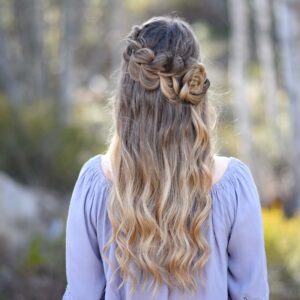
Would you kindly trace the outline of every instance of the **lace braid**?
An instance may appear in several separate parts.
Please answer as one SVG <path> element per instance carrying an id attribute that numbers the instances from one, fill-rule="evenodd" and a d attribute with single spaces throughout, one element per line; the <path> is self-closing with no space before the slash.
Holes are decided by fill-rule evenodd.
<path id="1" fill-rule="evenodd" d="M 123 54 L 124 59 L 128 64 L 128 71 L 130 76 L 133 80 L 137 81 L 147 90 L 152 91 L 157 89 L 160 87 L 162 92 L 170 103 L 185 102 L 194 105 L 200 104 L 210 85 L 210 82 L 207 77 L 205 68 L 203 64 L 194 59 L 190 58 L 185 62 L 181 56 L 177 55 L 173 56 L 170 52 L 163 52 L 155 54 L 152 49 L 142 46 L 142 43 L 137 40 L 141 27 L 135 26 L 128 40 L 128 44 Z"/>

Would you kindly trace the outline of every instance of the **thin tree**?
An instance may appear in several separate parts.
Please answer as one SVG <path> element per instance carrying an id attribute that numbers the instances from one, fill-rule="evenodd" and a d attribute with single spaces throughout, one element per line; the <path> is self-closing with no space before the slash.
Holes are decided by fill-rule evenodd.
<path id="1" fill-rule="evenodd" d="M 246 93 L 246 85 L 245 81 L 246 75 L 246 70 L 248 58 L 248 36 L 249 18 L 247 5 L 245 0 L 228 0 L 228 8 L 231 32 L 230 42 L 229 61 L 228 75 L 230 83 L 233 89 L 233 98 L 236 116 L 237 116 L 236 129 L 240 139 L 239 145 L 242 158 L 250 164 L 252 163 L 252 141 L 251 132 L 250 117 Z"/>
<path id="2" fill-rule="evenodd" d="M 297 24 L 298 19 L 300 18 L 299 9 L 295 6 L 296 2 L 288 0 L 275 0 L 274 4 L 274 8 L 276 19 L 276 23 L 277 33 L 281 51 L 281 62 L 284 85 L 286 90 L 289 103 L 291 122 L 292 136 L 290 146 L 291 144 L 291 155 L 287 155 L 287 157 L 291 157 L 291 166 L 295 177 L 294 201 L 289 204 L 293 206 L 293 210 L 297 210 L 300 211 L 300 137 L 300 99 L 299 78 L 300 80 L 299 71 L 299 59 L 298 61 L 299 50 L 295 41 L 295 36 L 300 33 Z"/>
<path id="3" fill-rule="evenodd" d="M 72 117 L 72 111 L 74 96 L 75 78 L 76 80 L 75 71 L 76 73 L 75 62 L 75 58 L 76 48 L 78 47 L 84 14 L 86 0 L 63 0 L 61 8 L 61 28 L 60 51 L 60 69 L 59 92 L 58 115 L 60 124 L 64 125 L 70 122 Z"/>
<path id="4" fill-rule="evenodd" d="M 11 105 L 14 107 L 16 107 L 20 104 L 21 100 L 21 93 L 16 79 L 11 67 L 11 58 L 9 54 L 8 40 L 4 30 L 2 27 L 2 23 L 0 21 L 0 81 L 2 84 L 4 88 L 6 95 L 7 95 Z"/>
<path id="5" fill-rule="evenodd" d="M 254 0 L 252 3 L 254 9 L 255 33 L 256 42 L 258 59 L 259 59 L 261 69 L 262 85 L 261 83 L 262 93 L 265 104 L 265 112 L 268 126 L 270 127 L 272 134 L 272 138 L 275 139 L 278 149 L 281 153 L 282 139 L 279 129 L 278 122 L 278 105 L 277 92 L 276 71 L 274 55 L 274 46 L 271 29 L 272 27 L 271 6 L 269 0 Z"/>
<path id="6" fill-rule="evenodd" d="M 24 97 L 28 100 L 34 100 L 42 98 L 46 93 L 46 88 L 47 66 L 45 57 L 44 40 L 44 0 L 30 0 L 24 1 L 14 0 L 14 19 L 18 36 L 18 41 L 21 47 L 22 55 L 22 64 L 19 66 L 21 75 L 25 83 L 24 89 L 25 93 Z"/>

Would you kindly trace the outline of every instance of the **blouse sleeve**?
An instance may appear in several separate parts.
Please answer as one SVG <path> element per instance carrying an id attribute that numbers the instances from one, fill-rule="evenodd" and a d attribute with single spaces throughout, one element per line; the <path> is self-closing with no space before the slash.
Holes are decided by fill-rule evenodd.
<path id="1" fill-rule="evenodd" d="M 239 160 L 239 165 L 236 176 L 235 198 L 233 212 L 233 222 L 229 236 L 228 247 L 228 293 L 229 299 L 236 300 L 248 299 L 249 300 L 265 300 L 269 299 L 269 291 L 267 269 L 267 263 L 265 250 L 261 206 L 258 191 L 250 170 L 246 164 Z"/>
<path id="2" fill-rule="evenodd" d="M 87 161 L 82 167 L 74 187 L 70 202 L 68 213 L 66 229 L 66 266 L 67 286 L 62 300 L 78 300 L 87 299 L 91 300 L 95 299 L 99 300 L 104 294 L 105 287 L 106 283 L 102 261 L 97 241 L 96 226 L 97 206 L 96 202 L 99 201 L 99 182 L 97 182 L 97 175 L 90 165 L 92 161 Z"/>

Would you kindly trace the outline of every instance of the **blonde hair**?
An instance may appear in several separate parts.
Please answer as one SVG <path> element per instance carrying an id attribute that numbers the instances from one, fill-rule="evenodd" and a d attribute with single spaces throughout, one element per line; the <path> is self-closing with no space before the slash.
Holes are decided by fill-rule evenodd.
<path id="1" fill-rule="evenodd" d="M 212 134 L 215 123 L 215 111 L 207 100 L 207 91 L 209 84 L 204 66 L 199 59 L 199 46 L 190 25 L 178 17 L 163 16 L 152 18 L 140 26 L 134 26 L 126 39 L 118 87 L 112 103 L 113 115 L 113 133 L 111 137 L 108 151 L 111 165 L 111 175 L 113 184 L 108 199 L 108 216 L 112 226 L 112 236 L 103 249 L 103 254 L 114 241 L 116 245 L 115 255 L 123 280 L 121 286 L 126 279 L 131 279 L 133 284 L 132 292 L 136 289 L 138 269 L 143 273 L 143 288 L 150 275 L 155 285 L 154 294 L 162 283 L 178 288 L 182 291 L 190 290 L 195 292 L 197 288 L 196 275 L 201 274 L 210 254 L 210 248 L 204 236 L 211 208 L 210 191 L 214 166 L 212 139 Z M 130 269 L 130 263 L 134 263 L 135 270 Z"/>

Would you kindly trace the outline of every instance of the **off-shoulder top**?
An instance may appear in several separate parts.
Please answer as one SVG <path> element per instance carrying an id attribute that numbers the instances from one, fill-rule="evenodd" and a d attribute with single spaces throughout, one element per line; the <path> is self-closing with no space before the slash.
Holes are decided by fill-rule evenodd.
<path id="1" fill-rule="evenodd" d="M 162 285 L 156 298 L 152 298 L 150 288 L 142 291 L 139 285 L 135 294 L 129 296 L 130 288 L 130 282 L 126 283 L 119 289 L 117 288 L 121 282 L 120 274 L 115 273 L 112 280 L 113 271 L 102 257 L 100 250 L 111 236 L 111 227 L 107 212 L 107 196 L 112 183 L 104 174 L 101 164 L 102 154 L 97 154 L 85 162 L 81 169 L 72 194 L 69 207 L 66 229 L 66 270 L 67 284 L 62 300 L 97 300 L 101 299 L 112 300 L 168 300 L 195 300 L 223 300 L 227 299 L 240 300 L 269 300 L 269 290 L 266 257 L 260 199 L 258 191 L 251 172 L 247 164 L 235 157 L 231 156 L 226 170 L 220 180 L 211 187 L 212 205 L 212 212 L 209 218 L 209 225 L 206 237 L 210 247 L 211 253 L 204 270 L 206 284 L 204 289 L 200 282 L 197 294 L 182 294 L 179 290 Z M 109 258 L 116 262 L 114 255 L 115 245 L 109 249 Z"/>

